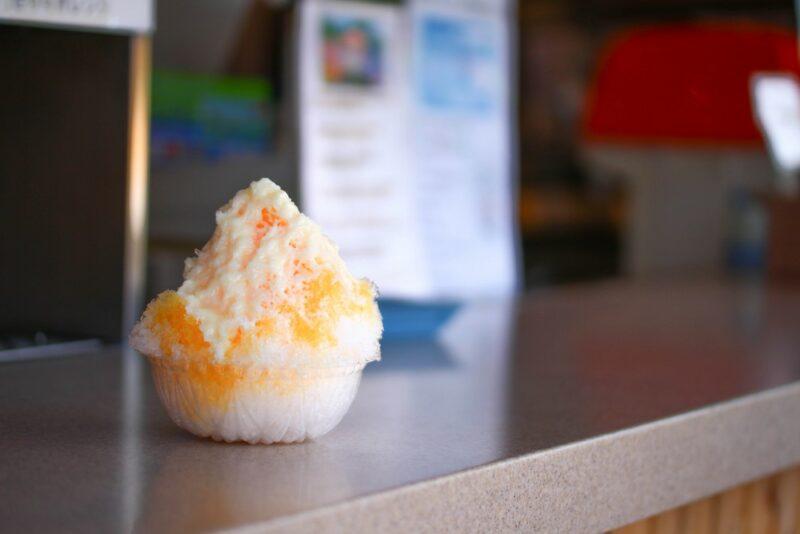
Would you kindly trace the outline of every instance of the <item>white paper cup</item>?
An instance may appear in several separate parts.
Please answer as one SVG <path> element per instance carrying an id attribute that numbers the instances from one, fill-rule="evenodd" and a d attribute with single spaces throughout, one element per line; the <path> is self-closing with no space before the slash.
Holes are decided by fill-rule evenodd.
<path id="1" fill-rule="evenodd" d="M 169 415 L 178 426 L 196 435 L 226 442 L 244 441 L 250 443 L 291 443 L 319 437 L 333 429 L 347 412 L 357 392 L 364 364 L 343 367 L 312 369 L 291 369 L 248 368 L 226 364 L 202 364 L 167 361 L 161 358 L 150 357 L 151 368 L 158 393 Z"/>

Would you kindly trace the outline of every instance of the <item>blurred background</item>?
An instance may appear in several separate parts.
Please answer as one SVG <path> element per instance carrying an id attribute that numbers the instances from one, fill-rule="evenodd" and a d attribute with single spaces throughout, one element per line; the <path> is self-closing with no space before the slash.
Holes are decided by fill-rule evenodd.
<path id="1" fill-rule="evenodd" d="M 36 13 L 36 2 L 5 6 L 0 23 L 0 117 L 6 133 L 0 143 L 0 223 L 4 253 L 0 326 L 7 347 L 23 347 L 42 339 L 120 339 L 144 299 L 181 284 L 183 261 L 206 242 L 215 228 L 213 212 L 256 177 L 271 177 L 331 234 L 356 272 L 376 279 L 389 303 L 425 303 L 409 321 L 423 324 L 444 303 L 511 294 L 541 287 L 621 277 L 738 276 L 793 278 L 800 272 L 800 211 L 793 197 L 800 124 L 796 82 L 798 67 L 795 5 L 789 0 L 667 0 L 375 1 L 159 0 L 147 5 L 149 21 L 134 29 L 57 23 L 14 21 L 14 9 Z M 139 134 L 147 146 L 133 146 Z"/>
<path id="2" fill-rule="evenodd" d="M 754 118 L 749 86 L 751 74 L 762 71 L 797 73 L 794 7 L 790 1 L 641 1 L 631 0 L 576 2 L 524 0 L 510 13 L 509 36 L 519 47 L 507 73 L 518 104 L 509 121 L 519 150 L 509 147 L 508 159 L 518 154 L 518 195 L 513 210 L 521 239 L 522 277 L 526 288 L 632 274 L 675 274 L 686 270 L 719 272 L 761 269 L 766 232 L 755 193 L 769 191 L 776 175 Z M 153 89 L 150 244 L 151 293 L 178 283 L 183 256 L 203 244 L 213 230 L 212 212 L 254 177 L 267 176 L 297 194 L 298 133 L 294 113 L 294 3 L 288 2 L 158 1 L 153 41 Z M 260 106 L 228 140 L 211 140 L 202 154 L 191 154 L 189 135 L 171 137 L 166 117 L 184 111 L 169 103 L 170 91 L 208 91 L 214 80 L 221 99 L 228 88 L 233 99 L 259 98 Z M 185 25 L 185 13 L 192 12 L 193 25 Z M 180 194 L 189 185 L 197 195 Z"/>

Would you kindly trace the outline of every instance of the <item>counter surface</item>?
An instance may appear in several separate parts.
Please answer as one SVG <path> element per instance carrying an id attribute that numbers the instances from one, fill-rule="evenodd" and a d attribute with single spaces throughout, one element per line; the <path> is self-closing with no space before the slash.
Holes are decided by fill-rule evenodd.
<path id="1" fill-rule="evenodd" d="M 369 366 L 351 411 L 334 431 L 313 443 L 278 446 L 219 444 L 192 437 L 171 423 L 159 404 L 143 359 L 121 347 L 83 356 L 0 365 L 0 526 L 12 531 L 194 531 L 238 528 L 248 530 L 343 530 L 413 531 L 425 528 L 483 531 L 489 529 L 595 531 L 616 527 L 800 462 L 800 291 L 718 282 L 666 282 L 658 283 L 615 283 L 538 292 L 513 303 L 486 302 L 461 309 L 436 342 L 384 342 L 383 361 Z"/>

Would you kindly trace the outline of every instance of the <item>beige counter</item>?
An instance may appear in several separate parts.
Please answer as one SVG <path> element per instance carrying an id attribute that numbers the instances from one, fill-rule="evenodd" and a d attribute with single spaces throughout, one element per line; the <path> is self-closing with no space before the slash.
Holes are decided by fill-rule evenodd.
<path id="1" fill-rule="evenodd" d="M 222 445 L 188 436 L 168 420 L 155 396 L 143 360 L 119 348 L 84 356 L 0 365 L 0 526 L 7 531 L 128 531 L 161 532 L 239 529 L 246 531 L 472 531 L 505 530 L 582 532 L 614 528 L 800 463 L 800 291 L 743 284 L 708 282 L 663 282 L 647 284 L 616 283 L 536 293 L 514 303 L 476 303 L 460 311 L 437 342 L 385 342 L 383 362 L 369 366 L 354 406 L 338 428 L 316 442 L 285 446 Z"/>

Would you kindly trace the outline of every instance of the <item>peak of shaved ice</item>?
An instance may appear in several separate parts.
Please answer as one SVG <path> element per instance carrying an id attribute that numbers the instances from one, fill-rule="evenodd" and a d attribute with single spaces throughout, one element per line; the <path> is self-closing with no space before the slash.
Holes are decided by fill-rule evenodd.
<path id="1" fill-rule="evenodd" d="M 323 368 L 362 364 L 378 358 L 382 323 L 375 301 L 376 289 L 367 279 L 355 279 L 348 271 L 335 246 L 315 223 L 302 214 L 284 191 L 265 177 L 239 192 L 216 214 L 217 227 L 211 239 L 196 256 L 186 261 L 183 285 L 176 291 L 164 292 L 151 302 L 131 336 L 131 345 L 152 357 L 177 360 L 193 359 L 207 362 L 275 368 Z"/>

